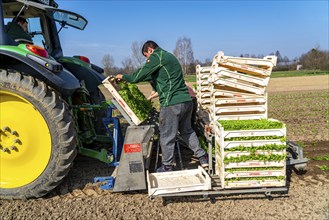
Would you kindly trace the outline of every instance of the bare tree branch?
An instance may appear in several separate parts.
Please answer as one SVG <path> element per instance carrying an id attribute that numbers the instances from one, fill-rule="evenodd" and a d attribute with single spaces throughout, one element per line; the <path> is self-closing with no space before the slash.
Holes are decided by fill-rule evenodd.
<path id="1" fill-rule="evenodd" d="M 133 58 L 126 57 L 128 58 L 126 58 L 121 62 L 123 67 L 124 72 L 127 73 L 131 73 L 135 70 L 134 63 L 132 59 Z"/>
<path id="2" fill-rule="evenodd" d="M 194 62 L 194 58 L 191 40 L 192 39 L 185 37 L 182 38 L 179 38 L 176 43 L 176 46 L 173 52 L 174 54 L 177 58 L 182 66 L 183 74 L 188 74 L 188 65 Z"/>
<path id="3" fill-rule="evenodd" d="M 143 65 L 144 61 L 145 63 L 145 58 L 142 53 L 142 47 L 144 43 L 142 42 L 140 42 L 134 41 L 131 46 L 132 52 L 132 60 L 135 67 L 138 68 Z"/>
<path id="4" fill-rule="evenodd" d="M 102 63 L 104 70 L 104 75 L 106 76 L 113 75 L 114 73 L 114 59 L 111 55 L 107 54 L 103 56 Z"/>

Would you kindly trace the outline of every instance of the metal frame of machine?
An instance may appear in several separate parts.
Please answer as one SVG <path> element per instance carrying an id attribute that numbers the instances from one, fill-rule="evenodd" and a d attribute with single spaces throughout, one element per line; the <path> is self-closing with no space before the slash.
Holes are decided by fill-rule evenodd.
<path id="1" fill-rule="evenodd" d="M 215 174 L 215 170 L 213 164 L 212 148 L 214 147 L 214 135 L 204 132 L 204 127 L 202 123 L 199 123 L 198 130 L 207 138 L 208 146 L 209 168 L 205 171 L 201 167 L 197 170 L 187 170 L 175 171 L 162 174 L 150 173 L 149 168 L 152 152 L 152 148 L 154 129 L 149 135 L 146 142 L 137 139 L 135 134 L 131 135 L 129 131 L 125 134 L 125 141 L 120 161 L 118 165 L 118 170 L 122 169 L 121 174 L 117 172 L 112 176 L 108 177 L 96 177 L 93 182 L 102 182 L 101 189 L 112 190 L 118 192 L 136 190 L 144 190 L 148 189 L 149 198 L 163 197 L 162 198 L 182 196 L 199 196 L 208 197 L 223 196 L 243 194 L 262 194 L 271 199 L 273 194 L 283 194 L 288 192 L 288 186 L 276 187 L 269 187 L 226 189 L 222 186 L 218 175 Z M 122 101 L 120 96 L 117 92 L 111 81 L 107 78 L 102 82 L 106 89 L 101 89 L 103 93 L 113 96 L 112 102 L 128 122 L 134 125 L 130 127 L 140 133 L 140 129 L 145 129 L 145 126 L 139 126 L 134 123 L 131 115 L 135 116 L 133 112 L 128 113 L 127 108 Z M 292 156 L 287 157 L 287 166 L 295 166 L 302 170 L 305 169 L 307 161 L 303 156 L 301 147 L 292 142 L 287 142 L 287 150 Z M 186 183 L 178 184 L 177 181 L 182 181 L 182 177 L 185 177 L 184 181 L 193 175 L 200 176 L 201 181 L 196 182 L 191 179 L 190 183 Z M 162 186 L 160 181 L 170 182 L 171 177 L 173 186 L 166 184 Z M 151 184 L 152 179 L 160 182 Z M 136 172 L 136 161 L 139 165 Z M 137 178 L 134 176 L 137 171 L 138 174 Z M 145 185 L 147 179 L 148 187 Z M 140 147 L 144 145 L 144 150 Z M 130 167 L 135 166 L 135 170 Z M 147 126 L 148 129 L 152 128 Z"/>

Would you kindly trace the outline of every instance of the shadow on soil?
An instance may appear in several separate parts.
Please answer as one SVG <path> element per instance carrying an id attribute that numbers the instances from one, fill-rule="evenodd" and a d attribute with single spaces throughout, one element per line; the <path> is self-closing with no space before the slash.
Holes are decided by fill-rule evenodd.
<path id="1" fill-rule="evenodd" d="M 100 184 L 93 183 L 94 177 L 104 177 L 111 176 L 115 167 L 111 167 L 104 163 L 94 159 L 78 155 L 70 172 L 63 182 L 45 198 L 51 199 L 56 196 L 61 196 L 75 195 L 75 191 L 80 196 L 85 195 L 84 190 L 86 189 L 94 191 L 94 194 L 99 195 L 105 192 L 100 189 Z M 163 198 L 163 204 L 187 202 L 203 202 L 208 200 L 212 203 L 222 200 L 241 200 L 258 199 L 262 200 L 267 199 L 272 200 L 272 199 L 289 197 L 289 192 L 291 177 L 292 173 L 301 174 L 290 169 L 287 169 L 287 186 L 288 192 L 284 194 L 280 194 L 276 192 L 272 192 L 270 196 L 261 193 L 253 194 L 253 193 L 234 195 L 236 194 L 228 195 L 210 195 L 202 196 L 198 195 L 194 196 L 172 197 L 157 197 L 154 199 Z M 182 164 L 184 169 L 196 169 L 198 165 L 198 160 L 193 156 L 193 152 L 183 143 L 180 143 L 180 146 L 182 158 Z M 157 150 L 155 142 L 153 149 L 152 160 L 150 166 L 151 172 L 155 172 L 155 168 L 160 166 L 161 158 L 159 158 L 157 166 L 155 166 L 155 161 Z M 177 165 L 174 170 L 181 170 L 181 162 L 176 152 L 175 160 Z M 143 191 L 129 192 L 122 194 L 144 194 L 147 198 L 147 190 Z M 112 191 L 104 191 L 108 193 Z M 161 157 L 161 151 L 159 153 Z"/>

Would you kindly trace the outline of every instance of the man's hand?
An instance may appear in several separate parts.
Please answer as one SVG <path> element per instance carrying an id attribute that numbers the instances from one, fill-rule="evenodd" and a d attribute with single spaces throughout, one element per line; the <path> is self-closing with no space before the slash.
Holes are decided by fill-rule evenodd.
<path id="1" fill-rule="evenodd" d="M 121 74 L 117 74 L 115 77 L 116 79 L 121 80 L 123 77 L 123 75 Z"/>
<path id="2" fill-rule="evenodd" d="M 154 91 L 150 92 L 152 93 L 147 97 L 147 100 L 150 100 L 154 98 L 158 97 L 158 93 Z"/>
<path id="3" fill-rule="evenodd" d="M 211 132 L 213 134 L 212 128 L 208 125 L 210 124 L 206 124 L 204 127 L 204 128 L 206 132 L 206 133 L 210 134 Z"/>

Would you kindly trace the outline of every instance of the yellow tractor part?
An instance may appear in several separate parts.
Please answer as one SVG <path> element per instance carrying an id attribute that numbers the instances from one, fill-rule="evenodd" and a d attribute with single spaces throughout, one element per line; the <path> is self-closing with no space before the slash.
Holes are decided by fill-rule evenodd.
<path id="1" fill-rule="evenodd" d="M 0 188 L 16 188 L 21 187 L 30 183 L 37 179 L 43 172 L 46 168 L 51 156 L 51 135 L 47 123 L 41 113 L 35 108 L 33 104 L 28 101 L 24 98 L 14 93 L 4 91 L 0 91 Z"/>

